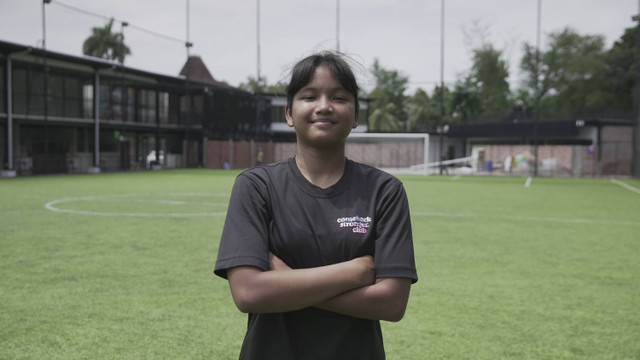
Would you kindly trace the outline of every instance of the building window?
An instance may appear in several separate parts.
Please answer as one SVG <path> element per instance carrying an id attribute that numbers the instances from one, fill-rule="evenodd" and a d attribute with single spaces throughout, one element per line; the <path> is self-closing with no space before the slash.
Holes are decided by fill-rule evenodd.
<path id="1" fill-rule="evenodd" d="M 141 89 L 143 90 L 139 90 L 138 103 L 138 121 L 146 123 L 155 123 L 156 119 L 156 91 L 147 90 Z"/>
<path id="2" fill-rule="evenodd" d="M 82 88 L 83 110 L 83 118 L 93 118 L 94 116 L 93 112 L 94 106 L 94 89 L 93 85 L 89 84 L 84 84 Z"/>
<path id="3" fill-rule="evenodd" d="M 4 113 L 6 112 L 5 105 L 5 101 L 6 97 L 5 92 L 5 67 L 2 65 L 0 65 L 0 113 Z"/>
<path id="4" fill-rule="evenodd" d="M 28 78 L 26 69 L 14 69 L 12 76 L 12 84 L 13 92 L 12 96 L 13 102 L 13 112 L 17 114 L 27 114 L 28 95 L 27 86 L 27 78 Z"/>
<path id="5" fill-rule="evenodd" d="M 68 117 L 77 118 L 82 117 L 82 89 L 81 80 L 78 78 L 70 76 L 65 77 L 64 90 L 64 115 Z"/>
<path id="6" fill-rule="evenodd" d="M 169 94 L 166 92 L 160 92 L 158 97 L 159 101 L 159 122 L 165 124 L 169 122 Z"/>
<path id="7" fill-rule="evenodd" d="M 185 95 L 181 97 L 181 123 L 186 124 L 194 124 L 198 123 L 198 119 L 202 118 L 204 107 L 204 99 L 202 95 Z"/>
<path id="8" fill-rule="evenodd" d="M 63 88 L 64 90 L 64 77 L 59 74 L 54 74 L 50 73 L 47 80 L 47 110 L 46 108 L 47 115 L 60 117 L 64 115 Z"/>

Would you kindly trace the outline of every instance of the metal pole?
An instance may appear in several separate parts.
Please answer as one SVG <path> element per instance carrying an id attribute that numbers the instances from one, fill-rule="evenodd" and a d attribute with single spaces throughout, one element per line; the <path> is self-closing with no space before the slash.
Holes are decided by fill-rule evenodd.
<path id="1" fill-rule="evenodd" d="M 99 110 L 100 102 L 99 98 L 100 92 L 100 85 L 99 74 L 97 70 L 96 70 L 94 78 L 95 89 L 94 90 L 94 168 L 94 172 L 100 172 L 100 156 L 99 151 L 100 145 L 99 114 Z"/>
<path id="2" fill-rule="evenodd" d="M 260 0 L 256 0 L 256 47 L 257 55 L 256 61 L 257 71 L 256 76 L 257 74 L 256 83 L 257 91 L 255 92 L 259 92 L 260 88 L 261 68 L 261 58 L 260 54 L 261 50 L 260 45 Z"/>
<path id="3" fill-rule="evenodd" d="M 536 89 L 535 94 L 535 108 L 533 136 L 534 146 L 534 176 L 538 176 L 538 126 L 540 115 L 539 105 L 540 99 L 539 71 L 540 55 L 540 42 L 541 20 L 541 0 L 538 0 L 537 5 L 537 19 L 536 42 L 536 61 L 535 72 L 536 80 L 535 85 Z"/>
<path id="4" fill-rule="evenodd" d="M 635 84 L 634 103 L 634 109 L 636 113 L 636 121 L 633 127 L 632 162 L 631 174 L 633 178 L 640 179 L 640 67 L 640 0 L 638 2 L 638 14 L 632 18 L 636 23 L 637 31 L 635 63 L 636 65 Z"/>
<path id="5" fill-rule="evenodd" d="M 442 175 L 443 173 L 443 167 L 441 162 L 443 161 L 444 123 L 444 43 L 444 27 L 445 5 L 445 0 L 441 0 L 441 46 L 440 53 L 441 51 L 440 76 L 440 123 L 439 146 L 439 160 L 440 164 L 439 169 L 439 174 Z"/>
<path id="6" fill-rule="evenodd" d="M 46 38 L 45 6 L 47 4 L 52 0 L 43 0 L 42 5 L 42 20 L 43 42 L 43 50 L 44 82 L 44 123 L 45 127 L 44 142 L 44 152 L 45 156 L 48 155 L 48 122 L 47 124 L 48 116 L 48 66 L 47 61 Z"/>
<path id="7" fill-rule="evenodd" d="M 336 48 L 337 52 L 340 52 L 340 0 L 336 0 Z"/>
<path id="8" fill-rule="evenodd" d="M 7 139 L 8 161 L 8 170 L 13 170 L 13 129 L 12 106 L 12 62 L 10 57 L 8 56 L 6 61 L 7 67 L 6 71 L 7 83 L 7 91 L 6 95 L 7 105 Z"/>

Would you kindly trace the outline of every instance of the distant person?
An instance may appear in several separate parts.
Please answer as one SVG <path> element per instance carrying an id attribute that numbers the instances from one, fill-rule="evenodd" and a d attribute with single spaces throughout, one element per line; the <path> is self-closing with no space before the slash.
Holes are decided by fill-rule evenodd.
<path id="1" fill-rule="evenodd" d="M 443 155 L 441 158 L 440 166 L 441 172 L 441 174 L 444 174 L 449 175 L 448 166 L 449 165 L 445 165 L 445 161 L 448 160 L 446 156 Z"/>
<path id="2" fill-rule="evenodd" d="M 507 174 L 511 174 L 512 166 L 512 156 L 510 155 L 508 156 L 507 157 L 505 161 L 504 168 L 504 169 Z"/>
<path id="3" fill-rule="evenodd" d="M 240 352 L 240 359 L 362 359 L 373 360 L 385 358 L 380 320 L 397 321 L 403 318 L 412 283 L 417 281 L 408 201 L 402 183 L 396 178 L 377 169 L 345 158 L 346 137 L 358 124 L 358 86 L 351 68 L 342 56 L 327 51 L 306 57 L 294 66 L 287 90 L 286 120 L 297 134 L 296 156 L 290 159 L 248 170 L 237 176 L 232 192 L 215 266 L 215 274 L 228 279 L 234 302 L 241 311 L 249 314 L 248 328 Z"/>
<path id="4" fill-rule="evenodd" d="M 256 166 L 261 165 L 263 161 L 263 156 L 264 154 L 260 145 L 257 150 L 256 161 Z"/>

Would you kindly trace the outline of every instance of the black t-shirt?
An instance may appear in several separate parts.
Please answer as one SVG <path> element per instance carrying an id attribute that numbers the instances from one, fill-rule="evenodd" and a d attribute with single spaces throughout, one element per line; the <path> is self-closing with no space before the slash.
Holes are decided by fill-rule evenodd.
<path id="1" fill-rule="evenodd" d="M 376 278 L 401 277 L 417 281 L 408 203 L 402 183 L 396 178 L 375 168 L 347 160 L 344 175 L 337 183 L 326 189 L 321 189 L 306 180 L 297 167 L 295 158 L 281 162 L 254 168 L 241 173 L 234 184 L 215 266 L 215 274 L 225 278 L 227 269 L 239 266 L 254 266 L 266 271 L 270 269 L 268 257 L 270 250 L 292 268 L 307 268 L 328 265 L 367 255 L 374 255 Z M 240 355 L 240 359 L 385 359 L 384 350 L 379 321 L 354 318 L 311 307 L 287 313 L 249 314 L 248 328 Z"/>

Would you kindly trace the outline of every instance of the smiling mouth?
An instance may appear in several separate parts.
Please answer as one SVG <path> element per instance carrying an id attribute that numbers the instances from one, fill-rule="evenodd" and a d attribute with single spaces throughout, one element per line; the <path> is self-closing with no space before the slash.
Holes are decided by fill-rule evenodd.
<path id="1" fill-rule="evenodd" d="M 312 123 L 315 124 L 334 124 L 334 122 L 330 120 L 326 119 L 320 119 L 316 120 L 313 120 Z"/>

